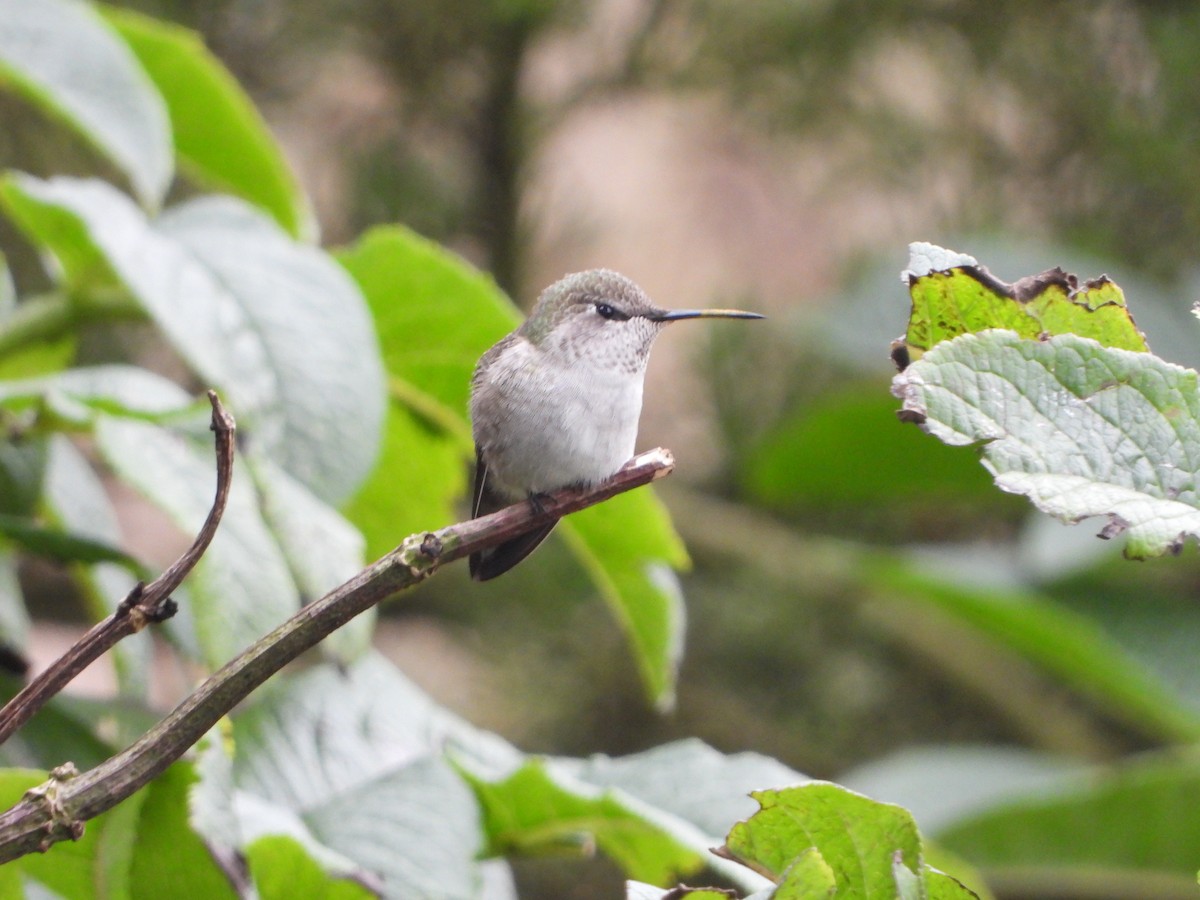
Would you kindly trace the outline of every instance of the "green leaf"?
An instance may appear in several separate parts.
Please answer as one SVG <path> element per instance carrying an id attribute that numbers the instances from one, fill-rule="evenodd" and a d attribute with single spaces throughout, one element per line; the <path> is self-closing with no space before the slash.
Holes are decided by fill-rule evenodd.
<path id="1" fill-rule="evenodd" d="M 469 266 L 465 261 L 436 244 L 400 227 L 379 227 L 366 232 L 355 246 L 338 251 L 337 258 L 357 282 L 373 314 L 394 398 L 461 440 L 466 449 L 471 445 L 467 418 L 470 378 L 479 357 L 493 343 L 520 323 L 520 316 L 492 279 Z"/>
<path id="2" fill-rule="evenodd" d="M 65 760 L 73 761 L 81 771 L 96 765 L 112 755 L 114 748 L 97 737 L 97 709 L 82 698 L 59 695 L 38 711 L 30 721 L 0 747 L 0 764 L 50 767 L 59 765 Z M 6 702 L 24 686 L 24 680 L 5 675 L 0 677 L 0 694 Z M 124 717 L 128 707 L 110 698 L 105 701 L 108 726 Z"/>
<path id="3" fill-rule="evenodd" d="M 219 391 L 238 419 L 241 435 L 329 503 L 340 502 L 362 482 L 376 458 L 385 403 L 382 371 L 376 342 L 362 299 L 351 280 L 322 252 L 295 242 L 252 208 L 228 196 L 191 199 L 151 222 L 119 192 L 102 182 L 60 178 L 44 181 L 24 176 L 9 176 L 1 193 L 23 229 L 57 255 L 70 280 L 90 275 L 73 270 L 101 258 L 115 272 L 201 379 Z M 185 285 L 189 303 L 179 303 L 180 288 Z"/>
<path id="4" fill-rule="evenodd" d="M 265 522 L 282 551 L 294 580 L 305 603 L 315 600 L 357 574 L 364 564 L 364 541 L 360 532 L 336 511 L 314 496 L 301 484 L 268 460 L 253 456 L 248 459 L 248 465 L 254 479 Z M 377 612 L 372 608 L 344 625 L 322 643 L 322 648 L 342 663 L 349 663 L 370 648 Z"/>
<path id="5" fill-rule="evenodd" d="M 1168 741 L 1193 741 L 1200 737 L 1200 718 L 1092 621 L 1040 595 L 997 591 L 975 591 L 924 576 L 910 566 L 880 562 L 872 566 L 871 580 L 889 592 L 903 591 L 909 603 L 937 608 L 1017 653 L 1094 702 L 1110 716 L 1123 718 L 1137 727 Z"/>
<path id="6" fill-rule="evenodd" d="M 122 540 L 119 523 L 105 487 L 87 459 L 64 435 L 55 435 L 51 440 L 42 506 L 45 516 L 61 531 L 107 547 L 119 548 Z M 127 558 L 122 565 L 103 563 L 73 566 L 71 572 L 82 593 L 91 617 L 97 621 L 114 612 L 138 580 L 151 580 L 148 572 L 131 567 Z M 120 641 L 111 651 L 122 695 L 144 697 L 148 688 L 153 640 L 149 629 Z"/>
<path id="7" fill-rule="evenodd" d="M 176 152 L 181 168 L 198 183 L 215 190 L 234 194 L 267 211 L 291 236 L 308 240 L 315 238 L 317 226 L 310 205 L 260 113 L 223 64 L 204 46 L 202 38 L 191 30 L 144 16 L 129 10 L 105 7 L 101 13 L 125 40 L 165 101 L 174 134 Z"/>
<path id="8" fill-rule="evenodd" d="M 0 514 L 0 535 L 29 552 L 60 562 L 80 562 L 85 563 L 108 562 L 118 563 L 132 569 L 137 567 L 137 563 L 121 549 L 106 542 L 93 540 L 66 532 L 55 526 L 46 526 L 34 520 L 8 515 Z"/>
<path id="9" fill-rule="evenodd" d="M 83 427 L 89 427 L 99 413 L 151 420 L 169 419 L 187 411 L 201 409 L 200 403 L 176 384 L 148 370 L 126 365 L 102 365 L 74 368 L 42 377 L 0 382 L 0 407 L 16 411 L 31 408 L 52 412 L 55 425 L 60 421 Z"/>
<path id="10" fill-rule="evenodd" d="M 1200 397 L 1197 373 L 1144 354 L 1105 348 L 1094 341 L 1070 335 L 1029 342 L 1008 331 L 964 336 L 938 346 L 895 378 L 892 392 L 903 401 L 905 414 L 948 445 L 980 444 L 984 463 L 1002 490 L 1028 496 L 1038 508 L 1071 523 L 1092 516 L 1107 516 L 1106 538 L 1127 531 L 1126 555 L 1138 559 L 1176 550 L 1186 538 L 1200 533 L 1197 485 L 1200 464 L 1193 449 L 1200 445 Z"/>
<path id="11" fill-rule="evenodd" d="M 377 559 L 395 547 L 409 534 L 432 529 L 459 519 L 455 503 L 465 493 L 467 469 L 461 440 L 430 424 L 393 399 L 387 409 L 379 463 L 344 510 L 348 519 L 360 528 L 366 541 L 366 554 L 369 559 Z"/>
<path id="12" fill-rule="evenodd" d="M 7 440 L 0 443 L 0 512 L 10 515 L 26 516 L 34 512 L 42 488 L 47 455 L 47 442 L 43 437 L 32 436 L 23 440 Z"/>
<path id="13" fill-rule="evenodd" d="M 972 890 L 956 878 L 946 873 L 926 866 L 924 873 L 923 885 L 925 889 L 925 895 L 931 900 L 980 900 L 981 895 Z"/>
<path id="14" fill-rule="evenodd" d="M 17 556 L 0 542 L 0 644 L 10 652 L 19 654 L 24 651 L 27 644 L 30 622 L 17 574 Z"/>
<path id="15" fill-rule="evenodd" d="M 837 889 L 835 873 L 815 847 L 811 847 L 801 853 L 785 872 L 772 896 L 772 900 L 826 900 L 835 896 Z"/>
<path id="16" fill-rule="evenodd" d="M 465 460 L 473 453 L 467 411 L 470 378 L 477 359 L 492 343 L 515 326 L 520 317 L 493 281 L 442 247 L 400 227 L 378 227 L 367 232 L 354 246 L 338 251 L 337 258 L 358 284 L 371 310 L 383 350 L 391 400 L 380 461 L 372 475 L 346 510 L 349 517 L 364 530 L 370 558 L 377 558 L 409 534 L 456 520 L 455 505 L 465 492 Z"/>
<path id="17" fill-rule="evenodd" d="M 590 574 L 631 643 L 638 669 L 650 700 L 663 710 L 673 706 L 675 681 L 683 649 L 685 621 L 682 593 L 676 576 L 670 567 L 684 568 L 691 563 L 662 503 L 648 489 L 621 494 L 602 504 L 581 511 L 559 525 L 566 540 Z"/>
<path id="18" fill-rule="evenodd" d="M 554 759 L 554 769 L 595 787 L 607 790 L 616 790 L 698 829 L 704 836 L 695 849 L 707 849 L 726 832 L 730 823 L 751 815 L 757 807 L 748 795 L 758 788 L 798 784 L 808 779 L 774 759 L 752 752 L 724 754 L 694 738 L 672 742 L 635 754 L 615 758 L 598 754 L 581 760 Z"/>
<path id="19" fill-rule="evenodd" d="M 586 784 L 551 774 L 543 762 L 532 759 L 506 778 L 495 782 L 476 781 L 474 787 L 484 813 L 484 823 L 492 853 L 534 855 L 567 850 L 582 854 L 593 844 L 617 863 L 628 877 L 660 884 L 679 875 L 699 871 L 705 861 L 701 852 L 672 836 L 633 805 L 613 792 L 589 790 Z"/>
<path id="20" fill-rule="evenodd" d="M 1120 288 L 1103 276 L 1080 287 L 1076 278 L 1057 268 L 1009 285 L 993 277 L 971 257 L 928 244 L 910 244 L 910 267 L 905 273 L 913 303 L 905 340 L 912 358 L 917 358 L 938 344 L 958 336 L 996 328 L 1010 330 L 1027 339 L 1071 333 L 1096 340 L 1104 346 L 1144 352 L 1148 350 L 1145 339 L 1132 320 Z"/>
<path id="21" fill-rule="evenodd" d="M 896 897 L 893 869 L 894 855 L 898 853 L 903 864 L 916 872 L 921 866 L 920 837 L 910 814 L 900 807 L 880 803 L 830 783 L 814 782 L 783 790 L 756 791 L 752 795 L 762 807 L 747 821 L 736 824 L 730 832 L 723 852 L 779 882 L 804 852 L 814 847 L 833 872 L 839 892 L 866 900 Z"/>
<path id="22" fill-rule="evenodd" d="M 242 462 L 236 464 L 226 511 L 210 546 L 187 580 L 191 602 L 180 604 L 180 614 L 167 623 L 186 645 L 194 639 L 205 662 L 215 668 L 284 621 L 299 607 L 298 593 L 280 549 L 264 524 L 251 479 Z M 98 420 L 95 431 L 97 449 L 117 474 L 170 516 L 189 540 L 198 533 L 212 505 L 215 485 L 215 462 L 209 433 L 199 440 L 148 423 L 106 417 Z M 190 624 L 194 629 L 194 638 L 186 632 Z"/>
<path id="23" fill-rule="evenodd" d="M 996 496 L 988 478 L 971 457 L 953 449 L 933 445 L 914 430 L 901 428 L 894 419 L 894 401 L 880 393 L 878 380 L 831 393 L 781 422 L 755 446 L 739 475 L 746 490 L 756 500 L 776 510 L 824 510 L 857 506 L 876 516 L 881 497 L 909 509 L 916 507 L 944 517 L 948 504 L 991 501 Z"/>
<path id="24" fill-rule="evenodd" d="M 750 753 L 726 756 L 695 740 L 686 740 L 618 759 L 600 755 L 584 759 L 528 760 L 521 768 L 498 777 L 481 774 L 469 774 L 483 805 L 489 839 L 495 852 L 539 853 L 566 848 L 577 851 L 594 844 L 613 858 L 629 877 L 662 882 L 681 873 L 695 871 L 702 860 L 737 885 L 753 890 L 763 881 L 739 866 L 705 856 L 731 822 L 754 811 L 747 792 L 766 784 L 796 783 L 804 777 L 769 758 Z"/>
<path id="25" fill-rule="evenodd" d="M 68 0 L 0 0 L 0 76 L 49 114 L 75 130 L 123 172 L 146 207 L 155 208 L 161 201 L 172 179 L 172 151 L 169 121 L 161 99 L 127 46 L 108 29 L 90 4 Z"/>
<path id="26" fill-rule="evenodd" d="M 245 850 L 247 861 L 261 900 L 290 900 L 301 897 L 311 900 L 369 900 L 378 896 L 363 886 L 343 878 L 336 878 L 327 874 L 298 841 L 284 836 L 265 836 L 251 843 Z"/>
<path id="27" fill-rule="evenodd" d="M 78 842 L 61 842 L 52 846 L 45 854 L 29 854 L 2 868 L 18 870 L 25 879 L 32 879 L 38 883 L 37 887 L 45 887 L 73 900 L 88 900 L 100 896 L 95 888 L 93 871 L 98 841 L 104 823 L 101 817 L 91 822 Z M 0 769 L 0 806 L 6 809 L 18 802 L 27 790 L 43 785 L 48 777 L 46 770 L 15 769 Z"/>
<path id="28" fill-rule="evenodd" d="M 442 756 L 448 744 L 469 757 L 514 759 L 515 752 L 496 738 L 481 734 L 435 705 L 380 656 L 368 653 L 348 667 L 320 666 L 275 683 L 256 704 L 234 717 L 232 782 L 240 830 L 249 844 L 266 835 L 288 835 L 330 874 L 368 878 L 368 883 L 382 882 L 386 893 L 416 898 L 475 898 L 482 878 L 477 856 L 482 844 L 478 808 L 468 788 Z M 226 834 L 213 834 L 212 839 L 228 841 Z"/>
<path id="29" fill-rule="evenodd" d="M 201 838 L 188 824 L 188 793 L 197 776 L 190 762 L 175 764 L 148 786 L 132 841 L 133 852 L 130 870 L 130 897 L 167 897 L 176 895 L 183 884 L 193 896 L 219 900 L 238 896 L 224 873 L 219 869 Z"/>
<path id="30" fill-rule="evenodd" d="M 991 872 L 1011 867 L 1042 872 L 1047 884 L 1061 878 L 1069 882 L 1072 873 L 1093 866 L 1106 872 L 1109 883 L 1137 885 L 1140 880 L 1164 878 L 1194 888 L 1195 860 L 1200 858 L 1200 824 L 1193 812 L 1200 801 L 1200 765 L 1191 758 L 1166 755 L 1114 768 L 1087 778 L 1066 779 L 1055 791 L 1042 790 L 1022 800 L 1013 801 L 953 825 L 937 834 L 940 843 Z"/>
<path id="31" fill-rule="evenodd" d="M 45 854 L 30 854 L 4 868 L 17 868 L 26 876 L 63 897 L 81 900 L 127 897 L 176 897 L 180 885 L 187 885 L 191 895 L 207 898 L 233 898 L 235 891 L 187 822 L 186 791 L 193 777 L 190 764 L 178 763 L 149 785 L 113 809 L 89 821 L 80 841 L 55 843 Z M 25 787 L 45 782 L 46 774 L 7 769 L 0 773 L 0 801 L 7 807 L 17 800 Z"/>

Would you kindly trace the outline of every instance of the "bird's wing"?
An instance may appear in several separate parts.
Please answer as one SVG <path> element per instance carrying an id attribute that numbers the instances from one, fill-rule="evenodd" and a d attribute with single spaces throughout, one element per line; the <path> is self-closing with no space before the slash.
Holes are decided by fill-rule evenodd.
<path id="1" fill-rule="evenodd" d="M 504 573 L 526 558 L 548 535 L 557 524 L 556 520 L 519 535 L 493 548 L 471 554 L 469 561 L 470 576 L 475 580 L 485 581 Z M 476 465 L 471 516 L 477 518 L 508 506 L 508 502 L 488 486 L 487 467 L 477 446 L 476 451 Z"/>

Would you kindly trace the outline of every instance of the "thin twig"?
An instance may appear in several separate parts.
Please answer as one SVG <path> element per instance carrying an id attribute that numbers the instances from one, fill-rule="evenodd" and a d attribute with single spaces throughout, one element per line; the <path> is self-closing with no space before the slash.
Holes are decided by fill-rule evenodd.
<path id="1" fill-rule="evenodd" d="M 675 464 L 669 451 L 658 449 L 639 455 L 609 480 L 591 489 L 558 491 L 541 503 L 541 512 L 524 502 L 487 516 L 407 538 L 399 547 L 320 599 L 302 608 L 298 613 L 211 676 L 166 717 L 127 749 L 81 775 L 60 767 L 50 781 L 33 790 L 0 817 L 0 864 L 65 839 L 79 839 L 83 823 L 120 803 L 171 765 L 250 693 L 281 668 L 354 617 L 394 593 L 421 582 L 447 563 L 499 544 L 548 519 L 560 517 L 668 475 Z"/>
<path id="2" fill-rule="evenodd" d="M 90 629 L 71 648 L 31 681 L 0 710 L 0 745 L 4 742 L 83 670 L 122 639 L 141 630 L 148 624 L 164 621 L 174 615 L 177 606 L 170 596 L 203 555 L 216 531 L 227 502 L 233 469 L 235 421 L 224 408 L 215 392 L 209 390 L 208 397 L 212 407 L 212 429 L 216 434 L 217 482 L 215 498 L 206 521 L 191 546 L 166 570 L 147 586 L 139 582 L 120 603 L 114 613 Z"/>

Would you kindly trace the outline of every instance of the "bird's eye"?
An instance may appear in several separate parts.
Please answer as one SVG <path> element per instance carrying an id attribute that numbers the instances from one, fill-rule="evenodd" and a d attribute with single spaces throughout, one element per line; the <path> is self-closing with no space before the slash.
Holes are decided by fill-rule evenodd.
<path id="1" fill-rule="evenodd" d="M 618 320 L 628 318 L 611 305 L 606 303 L 597 303 L 595 307 L 597 314 L 602 318 L 606 320 Z"/>

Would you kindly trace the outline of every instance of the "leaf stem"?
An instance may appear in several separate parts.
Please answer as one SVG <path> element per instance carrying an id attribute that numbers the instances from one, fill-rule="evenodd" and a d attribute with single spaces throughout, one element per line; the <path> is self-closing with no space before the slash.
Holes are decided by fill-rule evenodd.
<path id="1" fill-rule="evenodd" d="M 94 293 L 82 298 L 60 291 L 53 291 L 30 297 L 18 304 L 9 316 L 0 320 L 0 361 L 38 342 L 54 340 L 67 334 L 84 322 L 102 319 L 133 319 L 144 318 L 145 314 L 135 300 L 123 292 Z"/>

